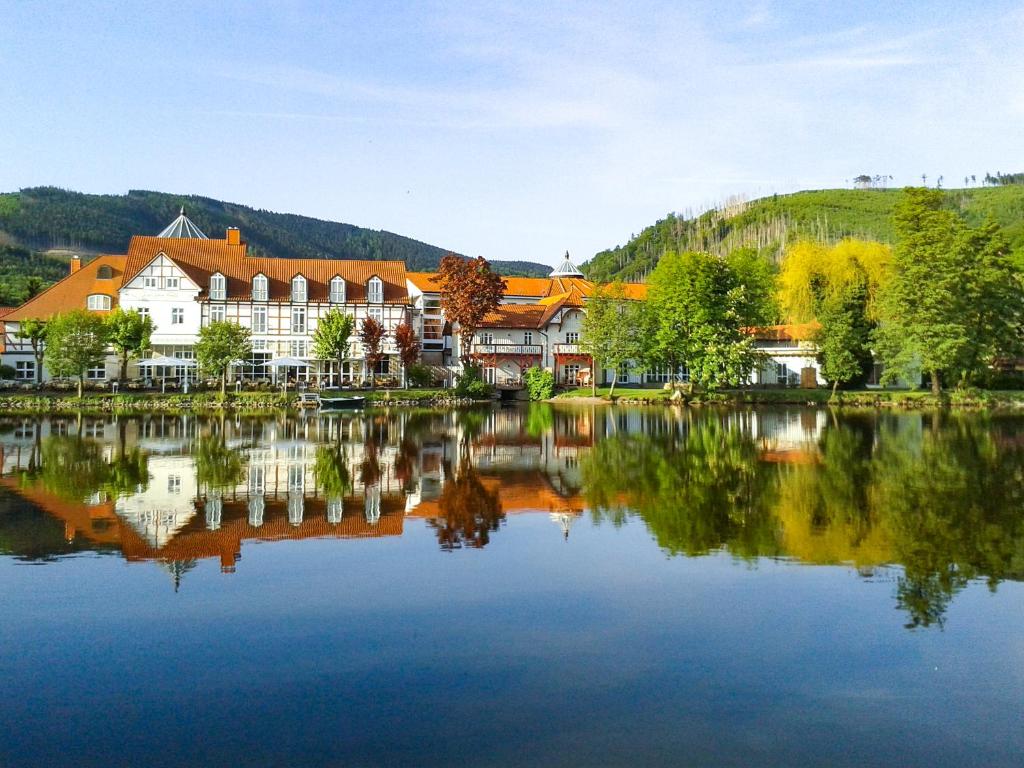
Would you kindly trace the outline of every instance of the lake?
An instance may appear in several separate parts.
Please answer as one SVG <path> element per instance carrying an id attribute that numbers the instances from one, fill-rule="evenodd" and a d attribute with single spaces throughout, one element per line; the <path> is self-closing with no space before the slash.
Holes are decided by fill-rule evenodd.
<path id="1" fill-rule="evenodd" d="M 490 409 L 385 411 L 310 417 L 0 418 L 0 765 L 714 766 L 1021 766 L 1024 760 L 1024 419 L 1017 416 L 829 412 L 823 409 L 696 410 L 534 406 Z"/>

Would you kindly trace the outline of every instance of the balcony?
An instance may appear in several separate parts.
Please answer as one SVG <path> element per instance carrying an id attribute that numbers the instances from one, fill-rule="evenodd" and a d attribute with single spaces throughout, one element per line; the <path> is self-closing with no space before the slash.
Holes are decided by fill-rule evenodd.
<path id="1" fill-rule="evenodd" d="M 504 343 L 482 344 L 473 344 L 472 350 L 473 354 L 482 355 L 492 355 L 499 356 L 503 355 L 516 356 L 530 355 L 539 356 L 542 354 L 542 346 L 538 344 L 520 344 Z"/>
<path id="2" fill-rule="evenodd" d="M 577 343 L 559 343 L 553 345 L 553 352 L 557 355 L 574 355 L 587 354 L 581 349 L 581 345 Z"/>

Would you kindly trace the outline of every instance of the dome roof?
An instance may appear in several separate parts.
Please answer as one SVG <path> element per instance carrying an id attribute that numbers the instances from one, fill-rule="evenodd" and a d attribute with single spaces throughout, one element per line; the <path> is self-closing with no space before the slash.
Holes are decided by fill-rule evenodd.
<path id="1" fill-rule="evenodd" d="M 550 273 L 549 277 L 585 277 L 579 269 L 570 259 L 568 251 L 567 250 L 564 260 Z"/>
<path id="2" fill-rule="evenodd" d="M 178 217 L 167 227 L 156 236 L 163 238 L 173 238 L 208 239 L 206 235 L 184 214 L 184 208 L 182 207 Z"/>

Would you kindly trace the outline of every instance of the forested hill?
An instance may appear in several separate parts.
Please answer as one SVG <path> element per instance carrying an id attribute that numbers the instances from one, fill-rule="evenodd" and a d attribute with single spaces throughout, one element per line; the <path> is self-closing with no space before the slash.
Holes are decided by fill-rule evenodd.
<path id="1" fill-rule="evenodd" d="M 801 192 L 768 197 L 745 203 L 734 203 L 693 218 L 671 215 L 633 236 L 625 245 L 600 252 L 582 267 L 587 276 L 597 281 L 642 280 L 653 269 L 661 255 L 668 250 L 705 250 L 724 254 L 739 247 L 754 247 L 777 259 L 786 243 L 803 237 L 832 242 L 848 236 L 892 242 L 892 210 L 901 192 L 897 189 L 850 190 L 838 189 Z M 971 224 L 980 223 L 990 212 L 1002 226 L 1016 251 L 1024 249 L 1024 185 L 947 190 L 948 204 L 962 213 Z"/>
<path id="2" fill-rule="evenodd" d="M 11 292 L 11 283 L 35 274 L 49 282 L 66 270 L 58 257 L 48 257 L 46 252 L 124 253 L 132 234 L 155 235 L 168 225 L 184 206 L 189 217 L 210 237 L 222 237 L 227 226 L 239 227 L 254 254 L 291 258 L 395 259 L 405 261 L 409 270 L 434 270 L 447 250 L 396 234 L 292 214 L 276 213 L 203 197 L 134 190 L 125 195 L 96 195 L 79 193 L 45 186 L 0 195 L 0 279 Z M 526 275 L 548 275 L 551 267 L 527 261 L 495 261 L 491 264 L 503 274 Z M 0 295 L 0 301 L 11 301 Z"/>

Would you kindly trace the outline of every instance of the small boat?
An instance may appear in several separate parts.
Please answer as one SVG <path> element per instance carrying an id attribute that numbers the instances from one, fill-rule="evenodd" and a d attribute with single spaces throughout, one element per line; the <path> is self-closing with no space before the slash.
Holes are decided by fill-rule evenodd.
<path id="1" fill-rule="evenodd" d="M 327 410 L 331 411 L 338 410 L 350 410 L 363 408 L 365 404 L 365 397 L 359 396 L 352 396 L 348 397 L 320 397 L 319 402 L 320 410 Z"/>

